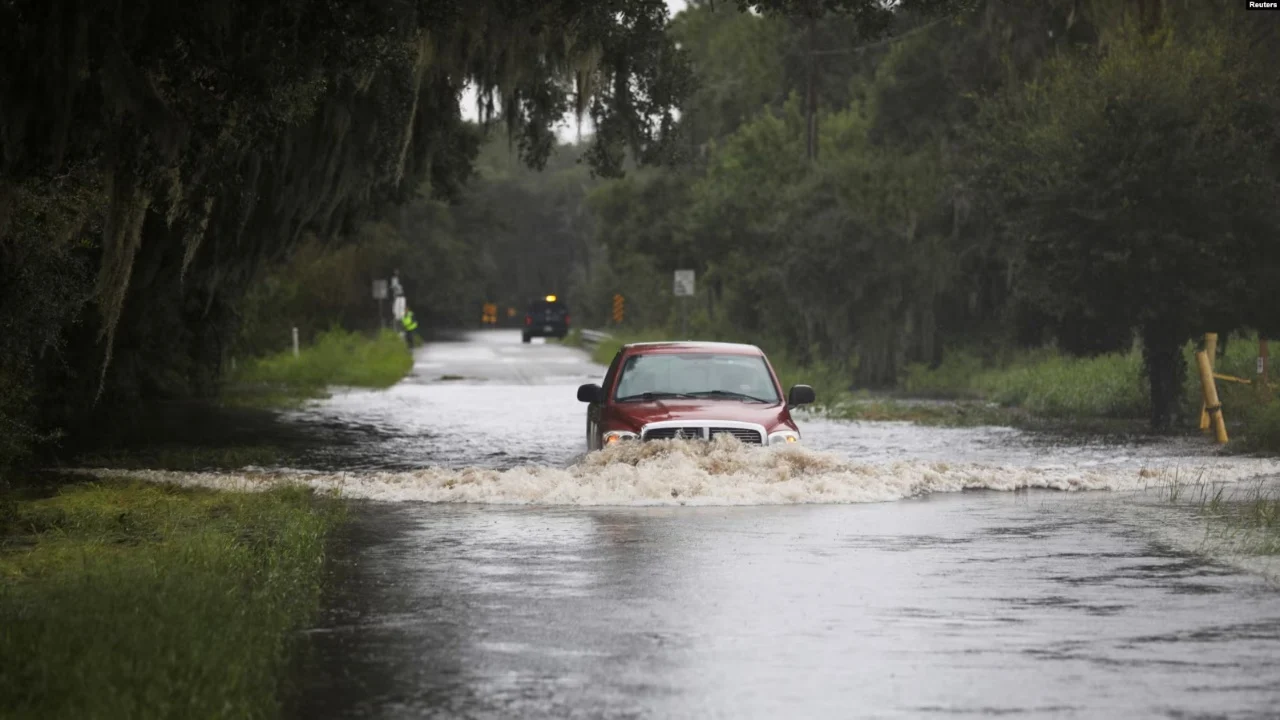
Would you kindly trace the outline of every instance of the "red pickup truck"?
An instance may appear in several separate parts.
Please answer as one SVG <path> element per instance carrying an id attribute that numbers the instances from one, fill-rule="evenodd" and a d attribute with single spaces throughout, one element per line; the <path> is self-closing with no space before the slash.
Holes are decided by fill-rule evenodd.
<path id="1" fill-rule="evenodd" d="M 589 404 L 587 414 L 587 443 L 590 451 L 618 442 L 681 438 L 709 440 L 726 433 L 749 445 L 798 443 L 801 435 L 789 412 L 793 407 L 814 402 L 814 390 L 808 385 L 794 385 L 784 397 L 780 384 L 763 351 L 754 345 L 704 342 L 633 343 L 622 347 L 613 359 L 602 385 L 589 384 L 578 387 L 578 399 Z"/>

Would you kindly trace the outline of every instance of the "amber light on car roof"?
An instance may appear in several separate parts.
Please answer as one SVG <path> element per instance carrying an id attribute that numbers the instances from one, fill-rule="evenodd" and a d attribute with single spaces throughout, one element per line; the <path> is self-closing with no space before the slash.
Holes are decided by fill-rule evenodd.
<path id="1" fill-rule="evenodd" d="M 554 302 L 557 300 L 557 296 L 553 295 L 547 295 L 544 299 L 548 302 Z"/>

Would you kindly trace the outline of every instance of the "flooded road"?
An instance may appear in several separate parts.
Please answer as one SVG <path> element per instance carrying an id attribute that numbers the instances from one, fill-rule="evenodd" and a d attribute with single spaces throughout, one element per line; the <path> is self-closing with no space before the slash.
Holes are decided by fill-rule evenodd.
<path id="1" fill-rule="evenodd" d="M 582 456 L 586 422 L 573 388 L 604 374 L 578 351 L 538 342 L 522 346 L 517 332 L 493 331 L 419 350 L 412 379 L 384 393 L 350 392 L 293 415 L 292 422 L 353 433 L 363 439 L 315 458 L 313 469 L 190 478 L 191 483 L 256 486 L 289 477 L 360 499 L 333 563 L 334 581 L 291 716 L 356 718 L 797 718 L 1010 716 L 1055 718 L 1280 717 L 1280 592 L 1266 581 L 1178 549 L 1160 529 L 1121 510 L 1141 489 L 1176 480 L 1244 481 L 1278 472 L 1276 461 L 1212 455 L 1198 440 L 1062 447 L 1009 429 L 922 429 L 905 425 L 801 421 L 808 450 L 758 450 L 704 445 Z"/>
<path id="2" fill-rule="evenodd" d="M 313 454 L 307 467 L 340 470 L 405 470 L 426 467 L 509 467 L 522 463 L 564 467 L 585 449 L 585 415 L 574 394 L 579 384 L 599 381 L 604 373 L 581 351 L 536 340 L 528 345 L 521 344 L 519 330 L 470 333 L 452 342 L 435 343 L 417 350 L 413 372 L 408 379 L 387 392 L 339 392 L 327 401 L 288 415 L 294 423 L 331 429 L 344 440 L 317 456 Z"/>

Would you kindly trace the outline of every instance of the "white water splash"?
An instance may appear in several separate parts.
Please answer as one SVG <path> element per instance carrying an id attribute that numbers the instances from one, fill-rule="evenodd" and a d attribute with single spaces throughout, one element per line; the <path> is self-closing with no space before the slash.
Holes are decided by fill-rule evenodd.
<path id="1" fill-rule="evenodd" d="M 935 493 L 977 489 L 1011 491 L 1027 489 L 1137 491 L 1179 482 L 1231 482 L 1280 473 L 1280 460 L 1261 458 L 1181 458 L 1159 462 L 1138 460 L 1101 465 L 1016 465 L 928 460 L 853 462 L 838 456 L 801 447 L 760 448 L 743 446 L 728 437 L 712 442 L 666 442 L 625 444 L 587 455 L 570 467 L 523 466 L 505 470 L 428 468 L 410 472 L 318 473 L 299 471 L 244 471 L 232 473 L 196 473 L 161 471 L 91 470 L 98 477 L 131 477 L 180 485 L 248 491 L 298 484 L 349 498 L 446 503 L 561 505 L 734 505 L 821 504 L 885 502 Z"/>

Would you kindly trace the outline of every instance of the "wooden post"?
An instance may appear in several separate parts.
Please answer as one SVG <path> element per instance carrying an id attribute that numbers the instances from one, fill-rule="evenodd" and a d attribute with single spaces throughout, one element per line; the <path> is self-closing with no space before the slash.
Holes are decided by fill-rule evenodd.
<path id="1" fill-rule="evenodd" d="M 1213 371 L 1206 351 L 1198 351 L 1196 355 L 1202 386 L 1204 403 L 1206 411 L 1211 416 L 1217 444 L 1225 444 L 1229 441 L 1221 406 L 1213 376 Z"/>
<path id="2" fill-rule="evenodd" d="M 1205 352 L 1208 358 L 1210 365 L 1210 377 L 1212 377 L 1213 368 L 1213 364 L 1216 357 L 1217 341 L 1218 335 L 1215 333 L 1206 333 L 1204 337 Z M 1202 431 L 1209 432 L 1211 429 L 1211 420 L 1205 404 L 1202 404 L 1201 415 L 1200 413 L 1199 427 Z"/>

